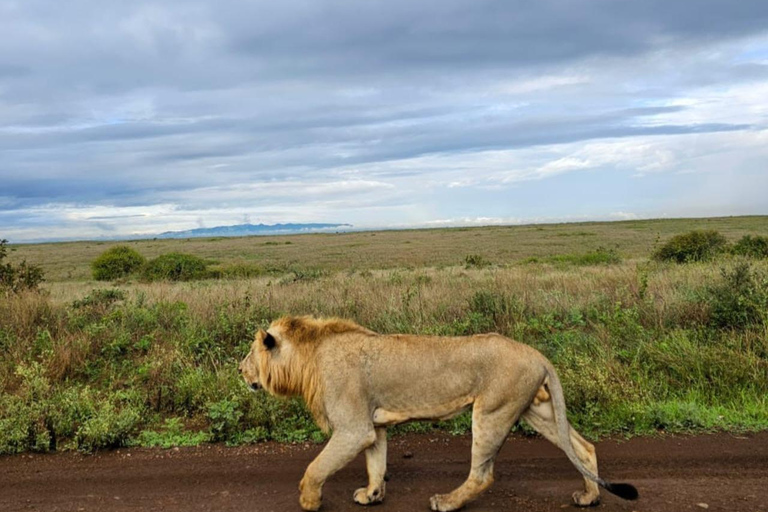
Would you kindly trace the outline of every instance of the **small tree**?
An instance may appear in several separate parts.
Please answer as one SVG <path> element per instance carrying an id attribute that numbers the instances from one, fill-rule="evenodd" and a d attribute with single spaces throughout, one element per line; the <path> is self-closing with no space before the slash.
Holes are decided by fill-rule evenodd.
<path id="1" fill-rule="evenodd" d="M 718 232 L 713 230 L 707 230 L 705 231 L 694 231 L 674 236 L 654 252 L 653 258 L 660 261 L 671 261 L 679 263 L 683 263 L 709 260 L 726 249 L 727 241 L 725 237 Z"/>
<path id="2" fill-rule="evenodd" d="M 104 252 L 91 263 L 92 274 L 94 279 L 102 281 L 113 280 L 125 277 L 138 270 L 145 264 L 145 258 L 135 250 L 127 246 L 120 245 L 111 248 Z"/>
<path id="3" fill-rule="evenodd" d="M 7 240 L 3 238 L 0 242 L 0 290 L 8 292 L 17 292 L 28 289 L 30 290 L 38 288 L 38 284 L 44 280 L 44 274 L 42 268 L 38 266 L 29 264 L 25 260 L 15 266 L 10 263 L 3 262 L 7 256 Z"/>

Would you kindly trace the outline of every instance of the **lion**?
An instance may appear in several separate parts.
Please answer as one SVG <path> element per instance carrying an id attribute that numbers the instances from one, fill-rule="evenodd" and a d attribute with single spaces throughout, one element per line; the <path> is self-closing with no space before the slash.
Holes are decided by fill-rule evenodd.
<path id="1" fill-rule="evenodd" d="M 495 333 L 460 337 L 402 335 L 381 335 L 350 321 L 335 318 L 323 319 L 306 317 L 280 317 L 266 331 L 259 329 L 249 353 L 239 365 L 239 370 L 248 386 L 254 391 L 262 388 L 275 396 L 302 396 L 319 427 L 332 436 L 323 450 L 308 467 L 300 483 L 300 505 L 304 511 L 317 511 L 321 505 L 323 485 L 329 477 L 365 451 L 368 485 L 354 491 L 353 498 L 357 504 L 369 505 L 381 502 L 385 498 L 386 430 L 388 426 L 415 420 L 447 420 L 472 407 L 472 443 L 470 472 L 463 484 L 447 494 L 436 494 L 430 498 L 431 510 L 443 512 L 457 510 L 476 498 L 492 484 L 494 460 L 512 427 L 520 417 L 562 450 L 584 478 L 584 490 L 573 493 L 573 501 L 579 507 L 599 504 L 599 486 L 625 499 L 638 499 L 637 489 L 629 484 L 611 484 L 598 476 L 595 448 L 568 424 L 561 382 L 551 363 L 537 350 Z"/>

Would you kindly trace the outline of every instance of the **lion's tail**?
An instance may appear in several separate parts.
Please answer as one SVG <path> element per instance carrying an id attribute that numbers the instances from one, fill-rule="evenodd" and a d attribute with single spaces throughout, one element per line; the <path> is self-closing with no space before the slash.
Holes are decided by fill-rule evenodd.
<path id="1" fill-rule="evenodd" d="M 551 363 L 545 360 L 545 366 L 548 377 L 548 386 L 552 401 L 557 428 L 561 447 L 569 459 L 582 475 L 595 482 L 606 490 L 626 500 L 636 500 L 638 496 L 638 491 L 633 485 L 625 483 L 611 483 L 604 480 L 586 468 L 575 452 L 570 437 L 570 426 L 567 418 L 565 402 L 562 386 L 555 370 Z"/>

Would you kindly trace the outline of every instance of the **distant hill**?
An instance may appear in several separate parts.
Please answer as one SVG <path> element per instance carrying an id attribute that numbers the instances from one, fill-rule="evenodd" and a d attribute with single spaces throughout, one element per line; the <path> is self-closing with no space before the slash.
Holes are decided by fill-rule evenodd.
<path id="1" fill-rule="evenodd" d="M 291 234 L 302 233 L 318 232 L 341 229 L 344 230 L 354 227 L 350 224 L 312 223 L 303 224 L 301 223 L 288 223 L 282 224 L 278 223 L 273 225 L 261 224 L 244 224 L 206 228 L 199 228 L 181 231 L 170 231 L 159 234 L 156 238 L 181 238 L 214 237 L 222 236 L 227 237 L 259 235 Z"/>

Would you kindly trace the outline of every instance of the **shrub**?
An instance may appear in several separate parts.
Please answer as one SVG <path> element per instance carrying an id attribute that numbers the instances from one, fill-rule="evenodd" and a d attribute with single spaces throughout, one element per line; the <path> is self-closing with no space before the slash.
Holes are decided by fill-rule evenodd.
<path id="1" fill-rule="evenodd" d="M 216 441 L 227 441 L 241 431 L 239 422 L 243 414 L 239 407 L 238 401 L 224 399 L 220 401 L 209 404 L 208 411 L 208 416 L 211 426 L 211 438 Z"/>
<path id="2" fill-rule="evenodd" d="M 169 253 L 158 257 L 148 262 L 144 267 L 142 274 L 143 278 L 149 281 L 165 280 L 174 281 L 186 281 L 204 278 L 208 276 L 207 268 L 209 264 L 204 260 L 196 256 L 182 253 Z"/>
<path id="3" fill-rule="evenodd" d="M 50 434 L 45 424 L 45 408 L 43 404 L 48 397 L 50 386 L 50 382 L 44 374 L 45 370 L 41 364 L 37 362 L 27 364 L 19 364 L 14 372 L 19 381 L 19 388 L 16 395 L 0 393 L 0 454 L 10 454 L 22 452 L 26 450 L 41 451 L 47 451 L 50 446 Z"/>
<path id="4" fill-rule="evenodd" d="M 106 289 L 93 289 L 87 296 L 82 299 L 74 301 L 71 306 L 75 309 L 79 309 L 92 307 L 95 308 L 100 307 L 106 309 L 118 301 L 125 300 L 126 296 L 125 292 L 117 288 Z"/>
<path id="5" fill-rule="evenodd" d="M 721 282 L 709 288 L 707 301 L 711 309 L 711 321 L 714 326 L 722 328 L 744 328 L 753 325 L 761 325 L 765 323 L 768 312 L 768 276 L 753 270 L 748 262 L 740 262 L 734 266 L 732 270 L 721 269 L 722 278 Z"/>
<path id="6" fill-rule="evenodd" d="M 768 237 L 760 236 L 744 235 L 739 241 L 735 243 L 731 250 L 735 254 L 755 258 L 768 258 Z"/>
<path id="7" fill-rule="evenodd" d="M 694 231 L 674 236 L 654 252 L 653 258 L 659 261 L 671 261 L 679 263 L 683 263 L 709 260 L 726 249 L 727 241 L 725 237 L 718 232 L 713 230 L 707 230 L 705 231 Z"/>
<path id="8" fill-rule="evenodd" d="M 24 261 L 17 265 L 3 262 L 7 255 L 7 240 L 3 239 L 0 242 L 0 291 L 5 291 L 14 293 L 24 290 L 32 290 L 37 289 L 39 283 L 43 281 L 44 274 L 42 269 L 39 266 L 28 264 Z"/>
<path id="9" fill-rule="evenodd" d="M 81 425 L 76 434 L 77 445 L 79 450 L 89 452 L 105 448 L 114 448 L 127 445 L 131 435 L 140 423 L 143 415 L 139 409 L 129 406 L 118 408 L 111 402 L 107 402 L 99 406 L 94 416 L 88 419 Z"/>
<path id="10" fill-rule="evenodd" d="M 465 268 L 483 268 L 488 266 L 492 263 L 479 254 L 470 254 L 465 257 Z"/>
<path id="11" fill-rule="evenodd" d="M 95 280 L 105 281 L 119 279 L 127 276 L 140 269 L 145 262 L 144 257 L 132 248 L 123 245 L 119 245 L 109 249 L 96 258 L 91 264 L 92 275 Z"/>

